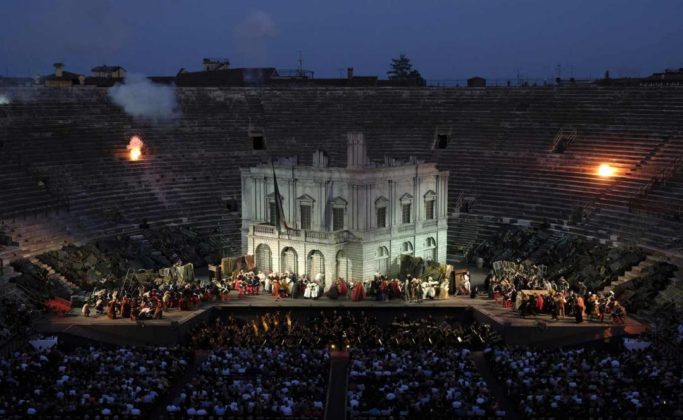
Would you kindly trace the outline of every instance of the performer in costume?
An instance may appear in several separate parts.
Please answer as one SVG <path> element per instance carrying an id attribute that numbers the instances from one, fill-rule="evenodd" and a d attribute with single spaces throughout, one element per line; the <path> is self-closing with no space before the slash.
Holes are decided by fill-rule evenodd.
<path id="1" fill-rule="evenodd" d="M 469 272 L 466 272 L 463 276 L 462 294 L 466 295 L 464 296 L 469 296 L 471 292 L 471 288 L 470 277 Z"/>
<path id="2" fill-rule="evenodd" d="M 272 287 L 272 292 L 275 297 L 275 301 L 278 301 L 280 298 L 280 283 L 279 278 L 275 277 L 272 282 L 271 289 Z"/>
<path id="3" fill-rule="evenodd" d="M 449 282 L 447 277 L 444 277 L 441 282 L 440 284 L 439 295 L 439 299 L 446 299 L 448 298 L 449 288 Z"/>
<path id="4" fill-rule="evenodd" d="M 344 296 L 344 297 L 348 295 L 348 288 L 343 278 L 339 277 L 337 281 L 337 287 L 338 295 L 340 296 Z"/>
<path id="5" fill-rule="evenodd" d="M 270 293 L 271 284 L 270 277 L 265 275 L 262 271 L 259 271 L 258 276 L 259 280 L 262 285 L 263 289 L 266 293 Z"/>
<path id="6" fill-rule="evenodd" d="M 356 281 L 353 286 L 352 289 L 352 300 L 355 301 L 361 301 L 365 298 L 365 293 L 363 285 L 361 281 Z"/>
<path id="7" fill-rule="evenodd" d="M 435 286 L 439 283 L 435 282 L 431 276 L 427 280 L 422 283 L 422 296 L 423 300 L 429 298 L 429 299 L 433 299 L 436 295 Z"/>
<path id="8" fill-rule="evenodd" d="M 110 319 L 116 319 L 116 301 L 112 299 L 108 304 L 107 309 L 107 317 Z"/>
<path id="9" fill-rule="evenodd" d="M 583 296 L 579 295 L 576 297 L 575 306 L 575 312 L 576 322 L 579 323 L 583 322 L 583 320 L 585 316 L 585 305 L 584 301 Z"/>
<path id="10" fill-rule="evenodd" d="M 121 317 L 124 318 L 129 318 L 130 316 L 131 308 L 130 301 L 128 297 L 129 296 L 124 296 L 121 303 L 120 307 Z"/>

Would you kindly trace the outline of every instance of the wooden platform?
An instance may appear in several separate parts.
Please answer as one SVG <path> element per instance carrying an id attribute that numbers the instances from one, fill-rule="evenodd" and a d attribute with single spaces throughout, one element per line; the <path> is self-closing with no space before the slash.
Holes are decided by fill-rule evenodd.
<path id="1" fill-rule="evenodd" d="M 626 334 L 638 334 L 646 330 L 646 326 L 630 318 L 624 325 L 587 321 L 578 325 L 572 317 L 554 321 L 547 315 L 523 318 L 516 312 L 484 297 L 472 299 L 464 296 L 451 297 L 445 300 L 427 300 L 420 303 L 408 303 L 402 300 L 378 301 L 368 299 L 358 302 L 345 299 L 332 300 L 325 297 L 316 300 L 287 298 L 276 301 L 269 294 L 239 297 L 235 297 L 229 302 L 217 302 L 203 305 L 192 311 L 171 310 L 164 313 L 164 319 L 133 322 L 128 319 L 109 320 L 106 316 L 81 317 L 76 309 L 66 316 L 53 316 L 38 327 L 43 333 L 60 333 L 120 344 L 145 344 L 168 345 L 176 343 L 186 337 L 197 324 L 212 318 L 220 311 L 231 311 L 242 313 L 282 310 L 292 310 L 296 311 L 332 309 L 377 311 L 382 310 L 393 311 L 430 312 L 436 314 L 446 314 L 450 312 L 490 323 L 504 338 L 507 344 L 537 344 L 547 346 L 565 345 L 604 339 Z"/>

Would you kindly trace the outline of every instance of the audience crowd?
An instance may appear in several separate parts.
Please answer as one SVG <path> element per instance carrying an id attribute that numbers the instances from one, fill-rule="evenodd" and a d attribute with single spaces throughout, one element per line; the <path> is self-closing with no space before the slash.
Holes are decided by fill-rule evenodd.
<path id="1" fill-rule="evenodd" d="M 655 345 L 643 349 L 632 351 L 625 349 L 616 352 L 586 348 L 568 350 L 491 347 L 485 350 L 489 362 L 499 381 L 505 388 L 511 400 L 517 403 L 521 415 L 526 418 L 565 417 L 583 418 L 638 417 L 658 418 L 683 416 L 683 371 L 679 360 L 661 354 Z"/>
<path id="2" fill-rule="evenodd" d="M 4 296 L 0 298 L 0 344 L 15 335 L 23 333 L 30 329 L 31 321 L 32 317 L 36 310 L 32 306 L 25 303 L 12 296 Z"/>
<path id="3" fill-rule="evenodd" d="M 433 350 L 420 349 L 390 350 L 383 347 L 369 349 L 354 349 L 351 354 L 351 363 L 348 396 L 348 410 L 351 417 L 380 416 L 398 418 L 446 418 L 480 416 L 504 416 L 504 412 L 499 410 L 490 396 L 486 383 L 478 374 L 470 358 L 469 350 L 465 348 L 452 348 L 437 347 Z"/>
<path id="4" fill-rule="evenodd" d="M 326 349 L 288 349 L 267 344 L 263 346 L 228 347 L 212 350 L 194 375 L 189 379 L 179 396 L 165 408 L 170 418 L 182 418 L 209 415 L 219 416 L 258 417 L 307 417 L 322 418 L 326 393 L 326 385 L 329 369 L 329 357 Z"/>
<path id="5" fill-rule="evenodd" d="M 116 416 L 145 418 L 155 402 L 168 391 L 172 383 L 182 375 L 191 361 L 191 353 L 178 347 L 170 348 L 108 348 L 82 347 L 67 351 L 54 347 L 43 351 L 29 349 L 0 359 L 0 418 L 21 419 L 29 417 L 44 418 L 112 418 Z"/>

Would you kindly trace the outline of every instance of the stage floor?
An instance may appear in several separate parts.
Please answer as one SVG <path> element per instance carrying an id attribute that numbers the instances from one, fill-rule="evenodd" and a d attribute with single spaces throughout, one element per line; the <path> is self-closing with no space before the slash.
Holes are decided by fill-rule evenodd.
<path id="1" fill-rule="evenodd" d="M 223 311 L 234 309 L 241 312 L 251 309 L 260 310 L 280 310 L 314 308 L 326 309 L 409 310 L 418 310 L 428 312 L 432 309 L 441 314 L 450 309 L 457 311 L 471 311 L 475 319 L 490 323 L 506 337 L 506 341 L 517 344 L 551 340 L 555 337 L 563 342 L 580 342 L 626 334 L 637 334 L 646 331 L 646 326 L 631 318 L 623 325 L 602 322 L 586 321 L 578 325 L 572 317 L 553 321 L 549 315 L 521 318 L 518 312 L 503 306 L 483 296 L 473 299 L 468 296 L 452 296 L 444 300 L 427 300 L 417 303 L 409 303 L 402 300 L 378 301 L 368 299 L 357 302 L 344 298 L 334 300 L 324 297 L 315 300 L 299 298 L 295 299 L 288 298 L 275 300 L 273 296 L 261 294 L 238 297 L 234 294 L 230 301 L 205 304 L 191 311 L 168 310 L 162 320 L 148 320 L 135 322 L 128 319 L 110 319 L 103 315 L 98 315 L 87 318 L 80 316 L 80 309 L 75 309 L 65 316 L 53 316 L 47 319 L 41 329 L 45 332 L 61 332 L 68 333 L 81 330 L 76 327 L 97 327 L 101 333 L 105 333 L 108 327 L 120 326 L 166 327 L 190 326 L 199 319 L 206 319 L 207 312 L 216 309 Z"/>

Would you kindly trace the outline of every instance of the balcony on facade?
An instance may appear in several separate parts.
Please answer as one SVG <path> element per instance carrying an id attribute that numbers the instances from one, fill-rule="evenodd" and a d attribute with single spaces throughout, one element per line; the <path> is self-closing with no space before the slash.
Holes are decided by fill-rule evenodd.
<path id="1" fill-rule="evenodd" d="M 360 239 L 348 230 L 344 230 L 332 232 L 295 229 L 288 229 L 279 233 L 275 226 L 266 224 L 256 224 L 249 227 L 249 236 L 265 238 L 293 240 L 311 243 L 330 244 L 335 244 L 349 242 L 359 241 Z"/>

